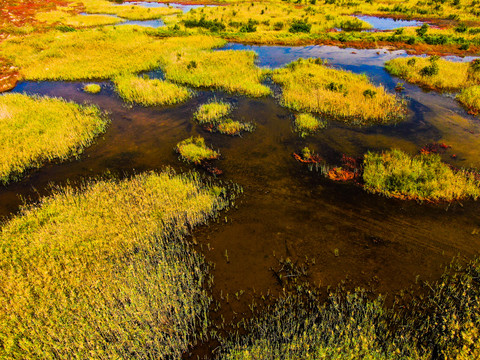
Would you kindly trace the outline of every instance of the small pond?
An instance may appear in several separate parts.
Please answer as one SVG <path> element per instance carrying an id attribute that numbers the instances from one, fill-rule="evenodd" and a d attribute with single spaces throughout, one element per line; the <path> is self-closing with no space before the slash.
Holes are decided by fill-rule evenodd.
<path id="1" fill-rule="evenodd" d="M 362 15 L 355 16 L 355 17 L 372 25 L 373 29 L 372 30 L 384 31 L 389 30 L 393 30 L 398 28 L 420 26 L 424 23 L 422 21 L 414 20 L 410 20 L 396 19 L 385 17 L 381 17 Z"/>

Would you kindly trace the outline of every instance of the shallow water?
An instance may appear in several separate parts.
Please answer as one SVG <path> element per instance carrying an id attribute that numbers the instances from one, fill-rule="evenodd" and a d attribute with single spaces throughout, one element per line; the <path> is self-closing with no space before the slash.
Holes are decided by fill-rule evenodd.
<path id="1" fill-rule="evenodd" d="M 416 20 L 411 20 L 395 19 L 386 17 L 368 16 L 365 15 L 355 16 L 355 17 L 368 23 L 374 28 L 371 30 L 378 30 L 382 31 L 389 30 L 393 30 L 399 28 L 406 27 L 421 26 L 424 22 Z"/>
<path id="2" fill-rule="evenodd" d="M 380 150 L 397 147 L 415 155 L 423 145 L 432 142 L 445 142 L 453 147 L 443 158 L 456 166 L 480 166 L 479 120 L 468 115 L 451 96 L 421 90 L 416 86 L 406 84 L 403 95 L 409 103 L 408 119 L 396 125 L 356 128 L 333 122 L 316 135 L 302 139 L 292 132 L 292 112 L 279 106 L 277 100 L 271 97 L 258 99 L 202 90 L 190 101 L 179 106 L 146 108 L 126 105 L 113 91 L 111 82 L 101 83 L 103 89 L 97 96 L 82 92 L 82 83 L 54 82 L 25 82 L 18 85 L 13 91 L 63 97 L 80 103 L 87 102 L 94 103 L 110 113 L 112 122 L 106 133 L 78 159 L 59 164 L 51 164 L 31 172 L 24 180 L 0 189 L 0 215 L 5 216 L 17 210 L 22 197 L 34 200 L 40 195 L 49 194 L 49 183 L 61 184 L 103 174 L 108 171 L 121 175 L 169 166 L 181 171 L 193 168 L 179 161 L 173 149 L 176 143 L 192 135 L 200 134 L 223 155 L 215 164 L 224 171 L 222 179 L 234 181 L 244 187 L 244 194 L 237 200 L 237 206 L 211 225 L 194 231 L 194 241 L 215 265 L 215 297 L 243 290 L 247 292 L 239 301 L 231 300 L 225 310 L 243 311 L 253 293 L 281 290 L 270 268 L 278 266 L 278 258 L 289 257 L 300 263 L 307 258 L 316 260 L 309 268 L 311 281 L 325 285 L 334 285 L 348 277 L 355 286 L 372 286 L 375 292 L 393 292 L 413 284 L 418 274 L 423 279 L 435 279 L 443 270 L 443 264 L 458 254 L 468 257 L 475 256 L 480 248 L 480 235 L 473 235 L 480 226 L 480 202 L 467 201 L 450 205 L 435 205 L 389 199 L 367 193 L 353 184 L 334 183 L 294 161 L 292 153 L 308 145 L 330 163 L 338 163 L 342 155 L 361 156 L 366 150 Z M 302 47 L 257 47 L 229 44 L 226 49 L 251 49 L 258 52 L 258 65 L 278 67 L 299 57 L 320 57 L 328 59 L 330 64 L 359 73 L 367 73 L 376 84 L 382 84 L 391 91 L 400 80 L 391 77 L 382 67 L 384 61 L 404 53 L 379 50 L 358 50 L 316 46 Z M 232 119 L 252 121 L 257 125 L 256 131 L 238 138 L 208 133 L 191 120 L 196 107 L 214 97 L 231 102 L 235 108 Z"/>

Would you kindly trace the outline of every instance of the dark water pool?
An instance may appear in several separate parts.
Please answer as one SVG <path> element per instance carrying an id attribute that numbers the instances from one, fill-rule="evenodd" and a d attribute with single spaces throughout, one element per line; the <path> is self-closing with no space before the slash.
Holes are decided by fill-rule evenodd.
<path id="1" fill-rule="evenodd" d="M 382 31 L 389 30 L 393 30 L 399 28 L 406 27 L 421 26 L 424 22 L 417 20 L 411 20 L 395 19 L 386 17 L 382 17 L 362 15 L 355 16 L 355 17 L 368 23 L 373 26 L 373 30 L 378 30 Z"/>
<path id="2" fill-rule="evenodd" d="M 480 235 L 475 235 L 480 227 L 480 202 L 467 201 L 449 205 L 418 204 L 372 195 L 351 184 L 334 183 L 309 170 L 294 160 L 291 154 L 308 145 L 331 163 L 339 162 L 342 155 L 361 156 L 366 150 L 380 150 L 396 147 L 413 154 L 429 142 L 445 142 L 453 147 L 443 158 L 456 166 L 480 166 L 480 128 L 478 119 L 468 115 L 451 96 L 424 91 L 415 86 L 407 85 L 404 94 L 409 103 L 408 119 L 398 125 L 355 128 L 332 122 L 317 135 L 302 139 L 292 132 L 292 112 L 281 107 L 273 97 L 254 99 L 211 91 L 198 91 L 196 97 L 183 105 L 146 108 L 126 105 L 114 93 L 110 82 L 101 83 L 103 89 L 97 96 L 82 92 L 82 83 L 54 82 L 25 82 L 18 85 L 13 91 L 61 97 L 81 103 L 86 102 L 97 104 L 110 113 L 112 122 L 106 133 L 78 159 L 58 164 L 51 164 L 32 172 L 23 180 L 0 189 L 0 214 L 4 217 L 17 210 L 23 198 L 34 200 L 40 195 L 49 194 L 49 183 L 60 184 L 110 172 L 122 174 L 171 166 L 180 171 L 192 169 L 179 161 L 173 149 L 177 142 L 192 135 L 200 134 L 223 155 L 216 165 L 224 171 L 222 179 L 234 181 L 244 187 L 244 193 L 237 202 L 237 209 L 233 209 L 209 226 L 196 230 L 193 236 L 209 260 L 215 262 L 215 296 L 245 290 L 242 300 L 255 293 L 280 290 L 270 268 L 278 265 L 277 259 L 285 256 L 302 263 L 307 257 L 316 261 L 309 269 L 311 281 L 325 285 L 334 285 L 347 277 L 357 286 L 372 286 L 377 293 L 393 292 L 413 284 L 417 276 L 424 279 L 436 279 L 443 270 L 443 264 L 458 254 L 468 257 L 475 256 L 480 248 Z M 333 47 L 250 47 L 230 44 L 227 48 L 256 50 L 259 54 L 258 65 L 276 67 L 299 57 L 318 56 L 328 59 L 331 64 L 371 76 L 374 82 L 392 90 L 399 81 L 384 71 L 382 65 L 385 60 L 403 53 L 367 50 L 340 49 Z M 231 102 L 235 108 L 232 118 L 255 122 L 257 127 L 254 133 L 236 137 L 208 133 L 191 120 L 196 107 L 214 97 Z M 231 296 L 230 306 L 233 311 L 240 311 L 245 304 Z M 450 157 L 455 152 L 456 160 Z"/>

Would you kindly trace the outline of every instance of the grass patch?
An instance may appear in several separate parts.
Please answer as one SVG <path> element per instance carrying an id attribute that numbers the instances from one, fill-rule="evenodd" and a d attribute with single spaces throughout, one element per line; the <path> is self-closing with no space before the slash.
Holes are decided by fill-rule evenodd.
<path id="1" fill-rule="evenodd" d="M 419 57 L 398 58 L 387 61 L 384 67 L 393 75 L 402 78 L 409 82 L 425 87 L 442 91 L 457 91 L 470 86 L 480 83 L 480 67 L 475 65 L 476 61 L 470 63 L 449 61 L 433 56 L 429 58 Z"/>
<path id="2" fill-rule="evenodd" d="M 151 20 L 160 18 L 163 16 L 181 13 L 181 10 L 170 7 L 148 8 L 131 4 L 120 5 L 116 4 L 116 5 L 109 1 L 103 0 L 82 0 L 86 12 L 92 14 L 107 14 L 116 15 L 122 18 L 130 20 Z"/>
<path id="3" fill-rule="evenodd" d="M 118 24 L 125 20 L 111 16 L 105 15 L 73 15 L 67 12 L 59 10 L 54 11 L 37 13 L 36 18 L 38 20 L 49 24 L 58 23 L 69 26 L 76 27 L 87 27 Z"/>
<path id="4" fill-rule="evenodd" d="M 371 84 L 367 76 L 354 74 L 346 71 L 333 69 L 324 65 L 320 59 L 300 59 L 291 63 L 284 68 L 273 71 L 272 77 L 275 82 L 280 84 L 282 88 L 282 105 L 297 111 L 305 111 L 317 113 L 333 119 L 356 125 L 366 125 L 390 123 L 403 118 L 404 110 L 403 104 L 392 94 L 387 93 L 383 87 Z"/>
<path id="5" fill-rule="evenodd" d="M 242 133 L 243 132 L 252 132 L 254 129 L 254 125 L 253 125 L 249 123 L 245 123 L 238 121 L 237 121 L 230 119 L 224 119 L 216 126 L 216 130 L 221 133 L 227 135 L 238 135 Z"/>
<path id="6" fill-rule="evenodd" d="M 116 92 L 126 101 L 140 104 L 145 106 L 164 105 L 173 105 L 187 100 L 192 97 L 192 92 L 186 88 L 167 81 L 155 79 L 151 80 L 138 77 L 134 75 L 118 76 L 114 80 Z"/>
<path id="7" fill-rule="evenodd" d="M 422 154 L 412 157 L 399 150 L 391 150 L 380 154 L 368 152 L 364 157 L 363 172 L 364 187 L 367 191 L 397 198 L 436 201 L 440 200 L 447 201 L 469 198 L 477 199 L 480 195 L 479 182 L 473 174 L 460 170 L 455 170 L 442 162 L 438 154 Z"/>
<path id="8" fill-rule="evenodd" d="M 254 65 L 254 61 L 256 57 L 255 53 L 251 51 L 230 51 L 201 51 L 171 56 L 166 64 L 164 68 L 166 78 L 172 81 L 197 87 L 208 87 L 219 88 L 229 92 L 242 94 L 254 97 L 259 97 L 271 94 L 270 90 L 267 86 L 260 84 L 266 73 Z"/>
<path id="9" fill-rule="evenodd" d="M 201 136 L 195 137 L 193 136 L 178 143 L 175 150 L 179 153 L 181 158 L 185 161 L 190 162 L 195 164 L 199 164 L 207 160 L 212 160 L 218 158 L 220 154 L 206 146 L 204 138 L 200 137 Z"/>
<path id="10" fill-rule="evenodd" d="M 27 169 L 41 166 L 44 162 L 58 159 L 63 160 L 81 153 L 84 148 L 90 145 L 95 137 L 106 129 L 108 120 L 96 106 L 84 106 L 54 98 L 42 97 L 32 97 L 20 94 L 4 94 L 0 98 L 0 182 L 4 184 L 13 179 L 17 178 Z"/>
<path id="11" fill-rule="evenodd" d="M 77 190 L 68 187 L 58 189 L 52 196 L 42 199 L 37 206 L 28 207 L 4 225 L 0 233 L 0 248 L 3 255 L 0 260 L 0 303 L 0 335 L 2 342 L 0 357 L 9 359 L 92 358 L 128 359 L 137 358 L 179 358 L 191 343 L 205 334 L 208 322 L 207 313 L 210 300 L 203 288 L 206 278 L 204 261 L 182 238 L 192 227 L 203 223 L 227 204 L 220 195 L 224 189 L 203 185 L 196 175 L 180 176 L 167 171 L 162 173 L 145 173 L 123 181 L 108 180 L 89 183 Z"/>
<path id="12" fill-rule="evenodd" d="M 88 93 L 95 94 L 99 93 L 101 90 L 101 86 L 97 84 L 86 84 L 83 88 L 84 91 Z"/>
<path id="13" fill-rule="evenodd" d="M 232 108 L 230 104 L 225 102 L 219 101 L 214 101 L 207 104 L 201 105 L 194 114 L 194 118 L 202 125 L 211 124 L 215 124 L 220 121 L 224 117 L 230 114 Z"/>
<path id="14" fill-rule="evenodd" d="M 181 51 L 187 52 L 208 49 L 224 44 L 223 40 L 211 37 L 197 36 L 163 39 L 148 35 L 147 30 L 126 26 L 121 26 L 116 28 L 110 27 L 95 29 L 87 29 L 64 33 L 55 31 L 12 39 L 0 43 L 0 54 L 20 68 L 20 73 L 25 79 L 37 81 L 48 80 L 74 80 L 97 79 L 109 79 L 122 74 L 131 74 L 143 71 L 156 69 L 170 57 Z"/>
<path id="15" fill-rule="evenodd" d="M 296 115 L 294 123 L 295 131 L 298 132 L 301 137 L 305 137 L 314 133 L 318 130 L 326 127 L 326 122 L 319 119 L 310 114 L 306 113 Z"/>
<path id="16" fill-rule="evenodd" d="M 480 84 L 475 86 L 469 87 L 461 90 L 460 94 L 458 94 L 456 98 L 472 112 L 472 113 L 477 114 L 480 112 Z"/>
<path id="17" fill-rule="evenodd" d="M 229 360 L 266 359 L 272 360 L 329 359 L 351 360 L 355 359 L 386 360 L 473 359 L 480 357 L 480 310 L 479 306 L 480 288 L 477 280 L 480 273 L 480 261 L 476 259 L 464 266 L 454 263 L 447 268 L 439 282 L 421 284 L 423 295 L 413 297 L 409 292 L 396 297 L 393 306 L 387 308 L 382 297 L 371 299 L 366 290 L 358 289 L 352 292 L 339 288 L 331 293 L 324 305 L 318 290 L 307 285 L 297 285 L 297 289 L 284 293 L 279 300 L 254 317 L 247 325 L 247 335 L 243 334 L 224 342 L 218 358 Z"/>

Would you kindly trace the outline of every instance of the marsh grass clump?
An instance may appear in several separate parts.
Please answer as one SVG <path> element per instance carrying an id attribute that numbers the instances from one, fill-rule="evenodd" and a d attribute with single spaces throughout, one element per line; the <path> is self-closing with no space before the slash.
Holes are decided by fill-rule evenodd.
<path id="1" fill-rule="evenodd" d="M 206 146 L 204 138 L 199 136 L 195 137 L 191 137 L 180 142 L 176 145 L 176 150 L 180 155 L 183 160 L 189 162 L 196 164 L 200 164 L 205 161 L 216 159 L 220 156 L 220 154 Z"/>
<path id="2" fill-rule="evenodd" d="M 468 108 L 471 113 L 476 114 L 480 113 L 480 84 L 475 86 L 469 87 L 461 90 L 461 91 L 456 98 L 464 105 Z"/>
<path id="3" fill-rule="evenodd" d="M 447 268 L 439 281 L 432 283 L 420 283 L 421 295 L 414 295 L 408 290 L 396 296 L 393 305 L 387 307 L 383 297 L 371 298 L 366 290 L 360 288 L 350 292 L 341 286 L 331 292 L 325 302 L 320 300 L 320 291 L 307 283 L 289 287 L 274 304 L 268 306 L 248 321 L 246 334 L 238 334 L 223 342 L 219 358 L 230 360 L 264 359 L 275 360 L 326 359 L 417 360 L 442 359 L 477 359 L 480 355 L 480 310 L 479 306 L 480 288 L 477 280 L 480 274 L 480 262 L 478 258 L 464 265 L 454 262 Z"/>
<path id="4" fill-rule="evenodd" d="M 314 133 L 318 130 L 326 127 L 326 121 L 321 120 L 310 114 L 306 113 L 296 114 L 294 123 L 295 131 L 298 132 L 301 137 L 305 137 Z"/>
<path id="5" fill-rule="evenodd" d="M 213 101 L 206 104 L 201 105 L 194 114 L 194 118 L 202 125 L 209 124 L 215 124 L 219 122 L 223 118 L 229 115 L 232 109 L 231 104 L 221 101 Z"/>
<path id="6" fill-rule="evenodd" d="M 300 59 L 291 63 L 284 68 L 273 71 L 272 79 L 282 87 L 282 105 L 297 111 L 305 111 L 319 114 L 329 118 L 355 125 L 367 125 L 394 122 L 403 118 L 405 110 L 402 102 L 398 100 L 394 94 L 387 93 L 383 87 L 373 85 L 365 75 L 359 75 L 346 71 L 333 69 L 326 66 L 314 59 Z M 368 94 L 375 94 L 375 96 L 368 96 Z"/>
<path id="7" fill-rule="evenodd" d="M 448 61 L 437 57 L 423 58 L 425 57 L 414 57 L 410 58 L 396 58 L 386 62 L 385 67 L 392 75 L 400 77 L 411 83 L 413 83 L 436 90 L 445 91 L 457 91 L 473 85 L 480 84 L 480 73 L 473 70 L 476 67 L 474 62 L 469 63 Z"/>
<path id="8" fill-rule="evenodd" d="M 179 358 L 191 343 L 205 335 L 208 324 L 207 312 L 211 301 L 204 289 L 206 278 L 206 266 L 203 258 L 183 239 L 192 227 L 204 223 L 227 205 L 222 188 L 205 185 L 198 175 L 175 175 L 171 170 L 160 173 L 144 173 L 122 181 L 104 180 L 89 182 L 79 189 L 68 187 L 58 188 L 51 197 L 42 198 L 38 205 L 26 207 L 3 226 L 0 233 L 0 247 L 5 255 L 0 258 L 0 334 L 2 341 L 0 357 L 9 359 L 82 358 L 138 359 L 153 358 Z"/>
<path id="9" fill-rule="evenodd" d="M 183 102 L 191 98 L 192 92 L 187 88 L 167 81 L 156 79 L 147 79 L 141 78 L 135 75 L 124 75 L 115 78 L 114 81 L 116 91 L 125 101 L 140 104 L 145 106 L 166 105 L 171 105 Z"/>
<path id="10" fill-rule="evenodd" d="M 450 201 L 468 198 L 477 199 L 480 195 L 480 185 L 475 175 L 466 171 L 453 169 L 441 161 L 439 154 L 422 154 L 412 157 L 401 151 L 396 149 L 380 153 L 369 152 L 364 156 L 363 171 L 364 188 L 368 191 L 381 194 L 390 197 L 431 201 Z"/>
<path id="11" fill-rule="evenodd" d="M 5 94 L 0 97 L 0 182 L 4 184 L 19 177 L 26 169 L 39 167 L 45 162 L 55 160 L 65 160 L 69 157 L 79 155 L 83 149 L 90 145 L 96 136 L 105 131 L 108 120 L 98 107 L 90 105 L 80 105 L 60 99 L 54 98 L 30 96 L 19 94 Z"/>
<path id="12" fill-rule="evenodd" d="M 254 125 L 252 124 L 233 120 L 228 117 L 232 110 L 231 104 L 221 101 L 213 101 L 209 103 L 201 105 L 194 114 L 194 118 L 209 131 L 217 131 L 222 134 L 231 135 L 238 135 L 244 132 L 250 132 L 254 130 Z"/>
<path id="13" fill-rule="evenodd" d="M 83 91 L 88 93 L 95 94 L 99 93 L 101 90 L 101 86 L 97 84 L 87 84 L 83 87 Z"/>

